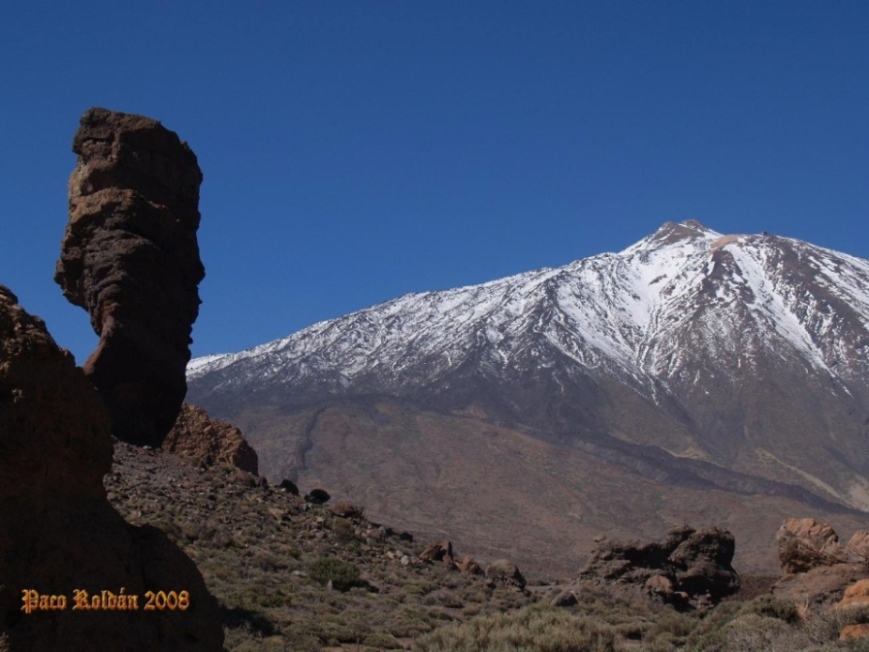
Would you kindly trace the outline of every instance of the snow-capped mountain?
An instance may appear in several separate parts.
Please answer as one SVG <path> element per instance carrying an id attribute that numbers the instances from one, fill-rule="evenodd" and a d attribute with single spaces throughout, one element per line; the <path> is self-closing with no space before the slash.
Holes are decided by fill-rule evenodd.
<path id="1" fill-rule="evenodd" d="M 317 406 L 368 396 L 388 397 L 443 414 L 468 415 L 619 465 L 645 477 L 752 493 L 779 494 L 869 511 L 869 261 L 785 237 L 764 234 L 724 236 L 694 221 L 670 223 L 619 253 L 600 254 L 558 268 L 537 270 L 475 286 L 409 295 L 326 322 L 244 352 L 195 359 L 188 368 L 190 399 L 242 424 L 252 442 L 269 440 L 262 468 L 275 474 L 297 474 L 310 467 L 302 420 L 286 427 L 284 448 L 273 439 L 274 424 Z"/>
<path id="2" fill-rule="evenodd" d="M 828 374 L 844 385 L 856 379 L 862 383 L 869 368 L 869 261 L 790 239 L 765 235 L 723 236 L 692 220 L 678 224 L 668 223 L 652 235 L 617 254 L 601 254 L 554 269 L 542 269 L 475 286 L 409 295 L 310 327 L 288 337 L 240 353 L 202 357 L 190 362 L 187 379 L 194 381 L 224 369 L 234 369 L 226 384 L 315 383 L 343 391 L 362 379 L 382 390 L 406 392 L 412 387 L 436 386 L 443 376 L 474 359 L 484 375 L 496 377 L 519 370 L 531 359 L 544 368 L 565 357 L 578 366 L 647 388 L 686 376 L 691 359 L 700 352 L 752 366 L 763 350 Z"/>

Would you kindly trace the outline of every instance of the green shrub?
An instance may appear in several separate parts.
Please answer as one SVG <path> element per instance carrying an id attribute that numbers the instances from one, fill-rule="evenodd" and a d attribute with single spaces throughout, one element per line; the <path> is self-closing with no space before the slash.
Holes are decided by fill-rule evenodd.
<path id="1" fill-rule="evenodd" d="M 309 573 L 310 577 L 321 584 L 325 585 L 331 582 L 334 589 L 341 591 L 346 591 L 355 586 L 359 585 L 360 573 L 359 569 L 354 564 L 332 557 L 325 557 L 317 560 L 311 565 Z"/>
<path id="2" fill-rule="evenodd" d="M 779 599 L 771 595 L 762 595 L 744 605 L 740 611 L 740 615 L 749 614 L 756 614 L 763 617 L 774 618 L 790 623 L 798 623 L 801 619 L 799 613 L 795 604 L 791 601 Z"/>
<path id="3" fill-rule="evenodd" d="M 346 545 L 357 544 L 361 541 L 361 537 L 357 535 L 355 527 L 351 522 L 341 519 L 337 519 L 332 526 L 332 530 L 337 540 L 341 543 Z"/>

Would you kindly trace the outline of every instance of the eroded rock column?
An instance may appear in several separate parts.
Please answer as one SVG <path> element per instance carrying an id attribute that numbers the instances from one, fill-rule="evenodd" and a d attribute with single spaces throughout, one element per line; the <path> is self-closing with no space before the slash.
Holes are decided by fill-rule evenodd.
<path id="1" fill-rule="evenodd" d="M 192 149 L 157 121 L 146 117 L 93 108 L 84 113 L 72 145 L 78 159 L 69 182 L 69 219 L 54 277 L 69 300 L 87 310 L 100 343 L 82 367 L 103 398 L 112 420 L 112 432 L 120 439 L 133 444 L 159 446 L 174 423 L 186 392 L 185 368 L 190 356 L 191 330 L 199 308 L 198 284 L 204 276 L 196 236 L 200 218 L 198 203 L 202 175 Z"/>

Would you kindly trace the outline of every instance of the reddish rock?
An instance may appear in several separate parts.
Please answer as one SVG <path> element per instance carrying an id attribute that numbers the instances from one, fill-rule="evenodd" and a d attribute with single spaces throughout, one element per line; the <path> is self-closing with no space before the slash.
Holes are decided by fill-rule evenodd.
<path id="1" fill-rule="evenodd" d="M 857 530 L 847 544 L 846 549 L 849 554 L 854 556 L 859 560 L 869 561 L 869 532 L 862 530 Z"/>
<path id="2" fill-rule="evenodd" d="M 484 575 L 484 570 L 473 558 L 466 556 L 456 563 L 457 568 L 463 573 L 473 575 Z"/>
<path id="3" fill-rule="evenodd" d="M 869 605 L 869 579 L 861 579 L 856 582 L 845 589 L 843 597 L 835 606 L 840 608 L 857 605 Z"/>
<path id="4" fill-rule="evenodd" d="M 860 607 L 865 608 L 869 603 L 869 579 L 862 579 L 853 584 L 846 589 L 842 598 L 835 606 L 836 609 L 845 609 L 855 607 Z M 845 641 L 865 638 L 869 637 L 869 624 L 862 623 L 848 625 L 842 628 L 839 639 L 841 641 Z"/>
<path id="5" fill-rule="evenodd" d="M 101 341 L 84 365 L 84 371 L 102 396 L 112 421 L 112 431 L 119 439 L 133 444 L 159 446 L 175 422 L 186 391 L 185 369 L 190 357 L 191 327 L 199 312 L 198 284 L 204 276 L 196 238 L 200 217 L 198 209 L 199 191 L 202 175 L 193 152 L 177 135 L 150 118 L 93 108 L 85 112 L 72 144 L 78 159 L 69 182 L 69 218 L 54 279 L 72 303 L 85 308 Z"/>
<path id="6" fill-rule="evenodd" d="M 432 562 L 439 561 L 443 561 L 446 556 L 453 560 L 453 549 L 450 541 L 445 541 L 431 545 L 420 554 L 419 558 L 423 561 Z"/>
<path id="7" fill-rule="evenodd" d="M 341 502 L 331 506 L 330 510 L 334 515 L 345 518 L 356 518 L 361 516 L 362 512 L 355 506 L 349 503 Z"/>
<path id="8" fill-rule="evenodd" d="M 844 642 L 852 640 L 863 639 L 869 637 L 869 624 L 853 624 L 851 625 L 847 625 L 841 630 L 839 640 Z"/>
<path id="9" fill-rule="evenodd" d="M 784 573 L 801 573 L 822 566 L 831 566 L 849 561 L 849 556 L 840 543 L 837 535 L 830 525 L 819 523 L 810 518 L 799 519 L 795 518 L 788 518 L 782 524 L 776 535 L 776 540 L 781 566 Z"/>
<path id="10" fill-rule="evenodd" d="M 164 450 L 202 461 L 209 466 L 219 463 L 231 465 L 255 475 L 258 475 L 258 457 L 254 450 L 247 442 L 238 428 L 232 424 L 210 417 L 203 408 L 184 403 L 176 421 L 163 443 Z"/>
<path id="11" fill-rule="evenodd" d="M 101 478 L 110 470 L 112 453 L 109 417 L 99 396 L 69 354 L 56 346 L 41 320 L 26 313 L 9 290 L 0 286 L 0 515 L 0 649 L 12 651 L 51 650 L 58 652 L 82 652 L 96 649 L 142 651 L 157 650 L 219 652 L 224 644 L 219 609 L 192 561 L 159 530 L 150 526 L 134 527 L 124 521 L 108 503 Z M 76 588 L 98 596 L 104 591 L 138 597 L 139 610 L 110 612 L 71 610 Z M 186 611 L 143 611 L 146 591 L 188 591 L 190 606 Z M 67 610 L 22 612 L 24 590 L 67 598 Z"/>
<path id="12" fill-rule="evenodd" d="M 674 594 L 674 582 L 665 575 L 652 575 L 645 583 L 646 590 L 650 593 L 658 595 L 668 599 Z"/>

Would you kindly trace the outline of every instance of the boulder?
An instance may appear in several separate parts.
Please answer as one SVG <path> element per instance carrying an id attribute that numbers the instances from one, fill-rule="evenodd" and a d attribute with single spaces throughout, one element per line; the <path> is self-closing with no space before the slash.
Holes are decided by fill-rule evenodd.
<path id="1" fill-rule="evenodd" d="M 662 542 L 615 542 L 604 539 L 592 553 L 590 560 L 580 576 L 581 580 L 633 586 L 644 595 L 652 596 L 680 607 L 700 607 L 711 601 L 713 603 L 736 592 L 740 587 L 739 576 L 731 565 L 735 549 L 735 540 L 730 532 L 717 527 L 697 530 L 684 525 L 670 530 Z"/>
<path id="2" fill-rule="evenodd" d="M 304 500 L 309 503 L 316 505 L 323 505 L 331 499 L 331 495 L 325 490 L 317 488 L 312 490 L 312 491 L 304 496 Z"/>
<path id="3" fill-rule="evenodd" d="M 281 489 L 290 494 L 295 496 L 299 496 L 300 494 L 299 490 L 296 484 L 290 480 L 284 478 L 277 487 Z"/>
<path id="4" fill-rule="evenodd" d="M 198 284 L 204 276 L 196 236 L 200 218 L 198 203 L 202 175 L 193 152 L 177 135 L 150 118 L 93 108 L 83 114 L 72 145 L 78 159 L 69 181 L 69 217 L 54 278 L 71 302 L 86 309 L 100 343 L 84 364 L 84 371 L 99 392 L 111 417 L 113 434 L 125 442 L 159 447 L 175 422 L 186 391 L 185 369 L 190 357 L 191 328 L 199 309 Z"/>
<path id="5" fill-rule="evenodd" d="M 861 579 L 856 582 L 845 589 L 843 597 L 835 606 L 836 609 L 844 609 L 856 607 L 860 607 L 865 608 L 869 607 L 869 579 Z M 869 637 L 869 624 L 861 623 L 847 625 L 841 629 L 839 640 L 844 641 L 859 639 L 863 639 Z"/>
<path id="6" fill-rule="evenodd" d="M 486 567 L 485 574 L 488 579 L 516 586 L 523 589 L 526 585 L 526 580 L 516 565 L 508 560 L 501 559 L 494 562 Z"/>
<path id="7" fill-rule="evenodd" d="M 788 518 L 783 522 L 776 535 L 776 540 L 781 567 L 784 573 L 802 573 L 821 566 L 830 566 L 849 562 L 849 555 L 839 542 L 838 536 L 830 525 L 816 522 L 813 518 Z"/>
<path id="8" fill-rule="evenodd" d="M 484 570 L 474 559 L 468 556 L 466 556 L 456 563 L 457 568 L 463 573 L 471 575 L 484 575 Z"/>
<path id="9" fill-rule="evenodd" d="M 846 546 L 846 551 L 858 560 L 861 560 L 869 562 L 869 532 L 862 530 L 858 530 L 851 538 Z"/>
<path id="10" fill-rule="evenodd" d="M 350 503 L 340 502 L 333 505 L 328 509 L 336 516 L 344 518 L 357 518 L 362 515 L 362 511 Z"/>
<path id="11" fill-rule="evenodd" d="M 220 463 L 231 465 L 254 475 L 258 475 L 258 457 L 254 450 L 247 442 L 238 428 L 230 423 L 210 417 L 203 408 L 184 403 L 176 421 L 163 443 L 163 450 L 201 461 L 208 467 Z"/>
<path id="12" fill-rule="evenodd" d="M 852 584 L 845 589 L 842 599 L 835 605 L 838 608 L 860 605 L 869 605 L 869 579 L 861 579 Z"/>
<path id="13" fill-rule="evenodd" d="M 419 556 L 422 561 L 431 562 L 440 562 L 447 558 L 451 560 L 454 558 L 453 549 L 451 542 L 447 540 L 432 545 L 425 549 Z"/>
<path id="14" fill-rule="evenodd" d="M 50 650 L 68 652 L 102 649 L 139 651 L 160 650 L 220 652 L 224 640 L 217 601 L 210 595 L 194 563 L 158 529 L 150 526 L 135 527 L 124 521 L 107 500 L 102 478 L 111 468 L 112 452 L 109 416 L 99 395 L 69 353 L 57 347 L 42 321 L 23 310 L 9 289 L 0 286 L 0 529 L 0 651 Z M 189 608 L 182 610 L 144 611 L 148 591 L 186 592 Z M 113 596 L 137 596 L 137 609 L 106 611 L 96 609 L 72 610 L 77 595 L 81 601 L 86 590 L 92 607 L 94 595 L 110 604 Z M 41 604 L 58 604 L 62 597 L 67 609 L 42 610 Z"/>

